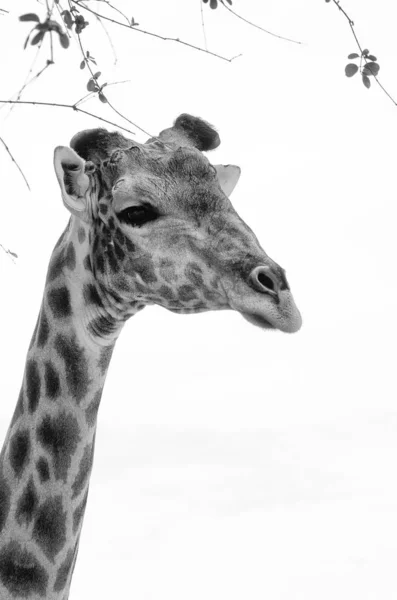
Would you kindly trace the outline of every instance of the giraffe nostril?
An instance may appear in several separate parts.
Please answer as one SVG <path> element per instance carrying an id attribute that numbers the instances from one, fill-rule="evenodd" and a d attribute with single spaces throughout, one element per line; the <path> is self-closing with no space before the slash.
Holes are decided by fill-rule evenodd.
<path id="1" fill-rule="evenodd" d="M 275 288 L 273 280 L 268 276 L 264 273 L 260 272 L 257 274 L 257 278 L 260 284 L 265 287 L 275 292 Z"/>
<path id="2" fill-rule="evenodd" d="M 263 293 L 269 293 L 273 295 L 277 295 L 279 287 L 277 281 L 274 276 L 271 272 L 269 268 L 264 266 L 262 267 L 256 267 L 250 274 L 250 279 L 256 290 Z"/>

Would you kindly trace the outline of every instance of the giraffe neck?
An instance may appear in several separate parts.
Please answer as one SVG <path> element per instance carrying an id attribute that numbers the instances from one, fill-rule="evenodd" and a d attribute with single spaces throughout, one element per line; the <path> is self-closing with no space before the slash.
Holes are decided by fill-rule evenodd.
<path id="1" fill-rule="evenodd" d="M 0 458 L 0 596 L 2 600 L 30 599 L 67 600 L 86 503 L 94 450 L 97 414 L 105 378 L 115 341 L 124 321 L 108 311 L 95 283 L 89 264 L 88 231 L 71 223 L 54 251 L 48 273 L 42 305 L 28 354 L 21 392 Z"/>

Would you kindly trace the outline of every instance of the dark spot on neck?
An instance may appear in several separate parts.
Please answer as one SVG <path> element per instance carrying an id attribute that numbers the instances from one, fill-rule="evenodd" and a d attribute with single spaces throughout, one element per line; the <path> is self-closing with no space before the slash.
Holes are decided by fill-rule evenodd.
<path id="1" fill-rule="evenodd" d="M 33 477 L 31 476 L 28 483 L 25 488 L 17 504 L 16 517 L 17 520 L 20 525 L 28 525 L 32 520 L 35 512 L 36 512 L 39 502 L 37 493 L 35 489 Z"/>
<path id="2" fill-rule="evenodd" d="M 0 578 L 1 582 L 5 587 L 14 597 L 27 598 L 33 594 L 45 597 L 48 581 L 48 575 L 38 559 L 31 553 L 15 542 L 10 542 L 0 551 Z"/>
<path id="3" fill-rule="evenodd" d="M 49 560 L 54 561 L 56 556 L 62 549 L 66 542 L 66 520 L 67 514 L 63 509 L 62 495 L 60 495 L 54 498 L 50 498 L 41 505 L 36 517 L 33 529 L 33 538 L 47 556 Z"/>
<path id="4" fill-rule="evenodd" d="M 38 331 L 37 344 L 40 348 L 43 348 L 46 343 L 48 339 L 49 333 L 49 326 L 47 317 L 43 307 L 42 307 L 40 315 L 40 322 Z"/>
<path id="5" fill-rule="evenodd" d="M 41 386 L 40 375 L 39 370 L 37 364 L 35 360 L 30 359 L 27 363 L 26 372 L 26 393 L 28 400 L 28 405 L 30 413 L 34 413 L 37 407 L 40 398 Z"/>
<path id="6" fill-rule="evenodd" d="M 55 349 L 64 362 L 66 374 L 66 380 L 69 392 L 78 403 L 86 396 L 90 382 L 88 370 L 88 364 L 84 349 L 79 344 L 75 335 L 68 337 L 62 334 L 58 334 L 55 339 L 54 345 Z"/>
<path id="7" fill-rule="evenodd" d="M 57 398 L 60 393 L 60 379 L 57 371 L 51 361 L 47 361 L 45 364 L 45 376 L 44 376 L 46 388 L 46 394 L 49 399 L 53 400 Z"/>
<path id="8" fill-rule="evenodd" d="M 48 414 L 44 417 L 37 429 L 37 440 L 51 455 L 53 462 L 56 479 L 61 479 L 66 483 L 68 473 L 74 453 L 80 440 L 80 430 L 76 417 L 63 411 L 53 417 Z"/>
<path id="9" fill-rule="evenodd" d="M 66 266 L 71 270 L 74 270 L 76 266 L 76 254 L 73 242 L 69 242 L 66 252 L 65 261 Z"/>
<path id="10" fill-rule="evenodd" d="M 9 458 L 11 466 L 17 478 L 20 477 L 29 461 L 30 451 L 31 446 L 30 445 L 29 431 L 25 429 L 16 432 L 10 440 L 10 449 Z"/>
<path id="11" fill-rule="evenodd" d="M 36 465 L 41 484 L 49 480 L 50 476 L 49 465 L 47 459 L 43 457 L 40 457 L 37 462 Z"/>
<path id="12" fill-rule="evenodd" d="M 84 228 L 83 227 L 79 227 L 78 232 L 78 240 L 81 245 L 85 240 L 86 238 L 86 233 Z"/>

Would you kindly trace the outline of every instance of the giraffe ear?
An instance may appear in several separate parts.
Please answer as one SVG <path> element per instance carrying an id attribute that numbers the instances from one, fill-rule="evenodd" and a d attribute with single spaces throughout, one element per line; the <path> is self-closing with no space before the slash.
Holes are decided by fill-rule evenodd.
<path id="1" fill-rule="evenodd" d="M 54 152 L 54 165 L 56 174 L 61 190 L 62 198 L 65 206 L 71 213 L 86 221 L 88 220 L 88 204 L 87 193 L 90 188 L 90 179 L 86 173 L 87 167 L 91 164 L 85 162 L 75 151 L 68 147 L 58 146 Z"/>
<path id="2" fill-rule="evenodd" d="M 224 193 L 228 196 L 230 196 L 236 185 L 240 177 L 241 171 L 240 167 L 233 165 L 213 165 L 217 171 L 218 179 L 220 185 Z"/>

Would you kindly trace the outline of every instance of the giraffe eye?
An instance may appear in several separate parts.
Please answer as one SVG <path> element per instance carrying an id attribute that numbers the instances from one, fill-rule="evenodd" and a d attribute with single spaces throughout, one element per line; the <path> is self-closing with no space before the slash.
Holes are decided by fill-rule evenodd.
<path id="1" fill-rule="evenodd" d="M 133 206 L 129 207 L 122 211 L 118 215 L 120 221 L 135 227 L 139 227 L 149 222 L 154 220 L 158 218 L 158 213 L 150 206 L 139 205 L 141 206 Z"/>

